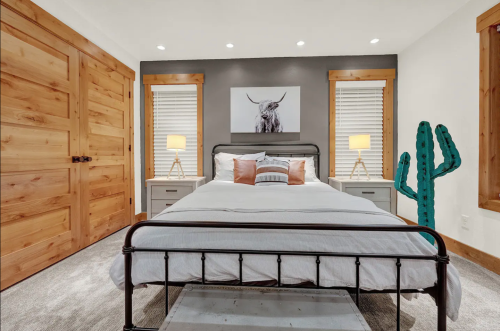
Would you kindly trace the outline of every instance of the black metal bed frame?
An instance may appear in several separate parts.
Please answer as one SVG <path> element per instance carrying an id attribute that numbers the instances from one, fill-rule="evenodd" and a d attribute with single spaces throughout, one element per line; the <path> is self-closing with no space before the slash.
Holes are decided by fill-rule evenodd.
<path id="1" fill-rule="evenodd" d="M 266 155 L 272 156 L 283 157 L 287 156 L 292 157 L 303 157 L 312 156 L 315 160 L 315 164 L 316 176 L 320 179 L 320 151 L 319 147 L 315 144 L 307 143 L 297 143 L 293 144 L 279 143 L 247 143 L 241 144 L 218 144 L 213 147 L 212 152 L 212 180 L 215 176 L 215 156 L 217 150 L 223 147 L 235 148 L 256 147 L 262 148 L 263 147 L 279 147 L 284 149 L 292 147 L 310 149 L 314 151 L 310 152 L 303 152 L 291 150 L 287 152 L 280 152 L 266 151 Z"/>
<path id="2" fill-rule="evenodd" d="M 427 227 L 421 226 L 393 225 L 359 225 L 337 224 L 303 224 L 281 223 L 251 223 L 216 222 L 145 221 L 133 225 L 127 233 L 122 251 L 125 259 L 125 320 L 124 331 L 154 331 L 159 329 L 139 327 L 133 324 L 132 307 L 132 299 L 134 287 L 132 281 L 132 261 L 133 253 L 150 252 L 164 253 L 165 281 L 161 283 L 165 288 L 165 316 L 168 312 L 168 286 L 183 286 L 187 284 L 204 284 L 234 286 L 257 286 L 251 283 L 245 283 L 243 279 L 244 255 L 275 255 L 277 259 L 277 272 L 278 276 L 275 284 L 265 286 L 283 288 L 295 287 L 325 289 L 339 289 L 346 290 L 355 296 L 355 304 L 359 306 L 360 294 L 389 293 L 397 293 L 396 329 L 400 331 L 400 297 L 402 293 L 427 293 L 434 297 L 437 307 L 437 331 L 445 331 L 447 323 L 446 310 L 447 284 L 447 265 L 449 261 L 445 244 L 441 236 L 435 231 Z M 217 249 L 168 249 L 141 247 L 132 247 L 132 238 L 135 232 L 143 227 L 182 228 L 254 229 L 295 230 L 315 231 L 396 232 L 408 233 L 425 232 L 434 237 L 437 245 L 437 254 L 433 255 L 372 254 L 341 252 L 278 251 Z M 371 258 L 390 259 L 395 260 L 396 270 L 396 290 L 385 290 L 369 291 L 360 289 L 360 267 L 362 260 Z M 350 257 L 355 259 L 353 267 L 356 271 L 356 287 L 323 287 L 320 283 L 320 266 L 322 257 Z M 403 260 L 427 260 L 436 262 L 437 276 L 437 282 L 433 287 L 422 289 L 408 289 L 404 290 L 400 288 L 400 273 Z M 307 284 L 291 285 L 281 284 L 281 256 L 307 256 L 316 257 L 316 281 L 314 285 Z M 201 254 L 202 282 L 169 282 L 169 253 Z M 205 278 L 205 262 L 207 254 L 229 254 L 238 256 L 239 268 L 239 278 L 234 282 L 211 282 Z M 245 145 L 215 145 L 212 156 L 218 147 L 225 146 L 287 146 L 278 144 L 249 144 Z M 308 144 L 302 144 L 293 146 L 309 146 L 317 149 L 317 153 L 310 154 L 316 156 L 319 166 L 319 149 L 316 145 Z M 275 153 L 289 156 L 292 153 Z M 304 155 L 304 153 L 298 153 L 294 155 Z"/>

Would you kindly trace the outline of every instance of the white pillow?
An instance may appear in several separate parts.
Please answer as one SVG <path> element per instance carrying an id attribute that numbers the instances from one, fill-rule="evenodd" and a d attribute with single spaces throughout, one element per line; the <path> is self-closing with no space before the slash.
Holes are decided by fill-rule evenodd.
<path id="1" fill-rule="evenodd" d="M 315 164 L 314 157 L 310 156 L 312 157 L 272 157 L 272 158 L 285 160 L 292 161 L 297 160 L 295 161 L 300 161 L 305 160 L 305 168 L 304 166 L 305 174 L 305 182 L 318 182 L 320 181 L 316 176 Z"/>
<path id="2" fill-rule="evenodd" d="M 265 155 L 265 152 L 263 152 L 252 154 L 246 154 L 240 155 L 236 154 L 222 153 L 223 152 L 215 154 L 215 176 L 214 180 L 227 181 L 234 181 L 234 159 L 247 160 L 256 160 L 256 161 L 264 159 Z"/>

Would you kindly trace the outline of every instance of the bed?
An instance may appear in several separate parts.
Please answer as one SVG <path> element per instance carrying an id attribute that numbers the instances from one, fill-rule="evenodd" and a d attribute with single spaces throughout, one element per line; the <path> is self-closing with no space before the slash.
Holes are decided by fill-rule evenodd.
<path id="1" fill-rule="evenodd" d="M 458 273 L 453 266 L 447 266 L 449 260 L 441 237 L 430 229 L 406 225 L 397 217 L 378 208 L 370 201 L 340 192 L 321 182 L 308 182 L 304 185 L 259 187 L 224 181 L 211 181 L 158 215 L 151 221 L 138 223 L 129 231 L 123 251 L 125 258 L 121 255 L 117 256 L 110 270 L 110 276 L 118 287 L 126 290 L 126 324 L 123 330 L 144 330 L 133 325 L 131 313 L 132 289 L 147 284 L 181 285 L 189 283 L 281 286 L 286 287 L 348 288 L 356 297 L 357 304 L 361 293 L 398 293 L 409 299 L 420 293 L 430 293 L 436 300 L 438 307 L 438 330 L 446 330 L 446 314 L 453 320 L 457 320 L 461 297 L 461 289 Z M 287 150 L 273 155 L 314 155 L 319 166 L 319 151 L 307 153 L 302 150 L 315 145 L 274 145 L 270 146 L 240 145 L 223 145 L 238 148 L 246 147 Z M 418 231 L 424 231 L 436 237 L 437 249 L 419 235 Z M 399 321 L 400 301 L 398 294 L 397 303 Z M 300 150 L 288 151 L 294 147 Z"/>

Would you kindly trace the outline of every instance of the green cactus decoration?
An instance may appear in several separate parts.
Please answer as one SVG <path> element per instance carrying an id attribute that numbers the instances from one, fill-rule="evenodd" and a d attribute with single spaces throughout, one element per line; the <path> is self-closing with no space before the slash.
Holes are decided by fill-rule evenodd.
<path id="1" fill-rule="evenodd" d="M 432 131 L 429 122 L 422 121 L 419 125 L 416 144 L 417 154 L 417 166 L 418 194 L 407 185 L 407 179 L 410 163 L 410 156 L 406 151 L 401 155 L 395 179 L 395 188 L 400 192 L 406 196 L 417 201 L 418 205 L 418 224 L 435 229 L 435 219 L 434 200 L 435 196 L 434 187 L 434 180 L 457 169 L 461 163 L 460 155 L 446 127 L 440 124 L 436 127 L 435 131 L 444 159 L 443 163 L 436 168 L 434 162 L 434 144 Z M 432 236 L 426 233 L 420 233 L 432 244 L 434 244 L 434 240 Z"/>

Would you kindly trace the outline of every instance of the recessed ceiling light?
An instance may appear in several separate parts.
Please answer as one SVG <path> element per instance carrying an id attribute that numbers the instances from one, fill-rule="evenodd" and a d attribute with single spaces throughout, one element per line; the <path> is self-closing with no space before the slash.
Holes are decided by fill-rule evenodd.
<path id="1" fill-rule="evenodd" d="M 376 39 L 373 39 L 369 42 L 373 44 L 380 42 L 379 41 L 379 39 L 375 38 Z"/>
<path id="2" fill-rule="evenodd" d="M 229 48 L 233 48 L 235 46 L 233 44 L 229 43 L 225 45 L 227 46 L 225 47 Z"/>
<path id="3" fill-rule="evenodd" d="M 165 46 L 161 45 L 157 45 L 157 48 L 160 50 L 165 50 Z"/>
<path id="4" fill-rule="evenodd" d="M 297 44 L 298 46 L 302 46 L 306 43 L 303 41 L 298 41 Z"/>

